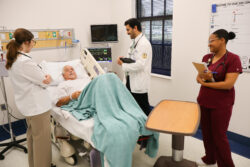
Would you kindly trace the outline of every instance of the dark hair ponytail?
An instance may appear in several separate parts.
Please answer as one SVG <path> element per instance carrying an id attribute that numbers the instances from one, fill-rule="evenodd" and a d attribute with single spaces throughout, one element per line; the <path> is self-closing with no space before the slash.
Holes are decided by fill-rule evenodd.
<path id="1" fill-rule="evenodd" d="M 220 29 L 218 30 L 214 31 L 216 32 L 211 33 L 215 35 L 220 39 L 223 38 L 225 39 L 225 43 L 227 44 L 228 40 L 231 40 L 235 38 L 236 36 L 237 35 L 233 32 L 228 32 L 224 29 Z"/>
<path id="2" fill-rule="evenodd" d="M 235 38 L 236 36 L 237 35 L 233 32 L 229 32 L 228 35 L 228 40 L 231 40 Z"/>
<path id="3" fill-rule="evenodd" d="M 7 52 L 6 59 L 7 57 L 6 68 L 9 69 L 10 69 L 12 65 L 16 60 L 17 59 L 18 51 L 21 45 L 15 42 L 15 40 L 11 40 L 7 45 L 6 47 L 8 51 Z"/>
<path id="4" fill-rule="evenodd" d="M 28 30 L 21 28 L 17 29 L 16 29 L 13 36 L 15 38 L 8 43 L 6 47 L 7 49 L 7 54 L 6 56 L 7 60 L 6 64 L 6 68 L 9 69 L 13 66 L 12 65 L 16 60 L 17 59 L 18 51 L 23 43 L 28 41 L 29 43 L 34 37 L 34 35 Z"/>

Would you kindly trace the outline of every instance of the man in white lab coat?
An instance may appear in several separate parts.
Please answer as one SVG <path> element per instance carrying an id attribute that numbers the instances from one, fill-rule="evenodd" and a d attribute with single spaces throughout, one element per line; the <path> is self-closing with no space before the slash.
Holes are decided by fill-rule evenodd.
<path id="1" fill-rule="evenodd" d="M 139 105 L 146 115 L 149 115 L 150 111 L 150 107 L 148 99 L 148 93 L 150 85 L 150 78 L 152 59 L 152 47 L 150 43 L 146 37 L 141 31 L 141 24 L 137 19 L 133 18 L 131 18 L 125 22 L 126 29 L 127 33 L 133 41 L 129 48 L 127 56 L 123 57 L 118 57 L 117 62 L 120 66 L 121 64 L 122 69 L 125 73 L 125 78 L 124 78 L 127 87 Z"/>

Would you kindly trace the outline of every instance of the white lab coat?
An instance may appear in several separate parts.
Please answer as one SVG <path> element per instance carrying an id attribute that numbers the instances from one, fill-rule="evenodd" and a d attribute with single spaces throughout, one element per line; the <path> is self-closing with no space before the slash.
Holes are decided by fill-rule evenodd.
<path id="1" fill-rule="evenodd" d="M 33 116 L 41 114 L 51 109 L 51 101 L 49 97 L 49 95 L 46 89 L 45 89 L 47 85 L 42 83 L 45 78 L 45 75 L 40 67 L 28 57 L 23 55 L 19 55 L 8 72 L 9 72 L 9 76 L 13 85 L 14 90 L 14 94 L 16 105 L 19 111 L 25 116 Z"/>
<path id="2" fill-rule="evenodd" d="M 136 93 L 146 93 L 149 91 L 150 83 L 150 77 L 152 61 L 152 47 L 150 43 L 145 36 L 142 33 L 136 37 L 135 40 L 136 47 L 134 48 L 132 47 L 133 43 L 132 43 L 130 48 L 126 57 L 134 59 L 137 62 L 133 63 L 123 63 L 122 66 L 123 71 L 125 72 L 124 81 L 126 84 L 126 73 L 128 73 L 130 78 L 130 84 L 131 92 Z"/>

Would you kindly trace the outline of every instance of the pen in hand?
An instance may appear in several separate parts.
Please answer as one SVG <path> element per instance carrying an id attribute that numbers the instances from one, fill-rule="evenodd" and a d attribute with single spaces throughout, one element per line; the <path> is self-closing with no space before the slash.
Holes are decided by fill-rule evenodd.
<path id="1" fill-rule="evenodd" d="M 212 74 L 217 74 L 219 72 L 214 71 L 210 71 Z M 203 72 L 205 73 L 209 72 L 206 70 Z"/>

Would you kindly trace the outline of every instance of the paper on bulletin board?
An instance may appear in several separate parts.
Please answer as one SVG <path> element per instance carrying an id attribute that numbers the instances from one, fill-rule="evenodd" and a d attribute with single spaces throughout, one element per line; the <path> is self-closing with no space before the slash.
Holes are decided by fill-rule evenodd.
<path id="1" fill-rule="evenodd" d="M 32 34 L 34 35 L 34 39 L 39 39 L 39 37 L 38 32 L 34 32 L 33 30 Z"/>
<path id="2" fill-rule="evenodd" d="M 240 57 L 242 64 L 242 69 L 245 71 L 250 72 L 250 56 L 242 56 Z"/>
<path id="3" fill-rule="evenodd" d="M 6 40 L 5 34 L 4 33 L 0 33 L 0 39 L 2 40 Z"/>
<path id="4" fill-rule="evenodd" d="M 3 52 L 2 47 L 2 43 L 0 39 L 0 54 L 4 53 Z"/>

